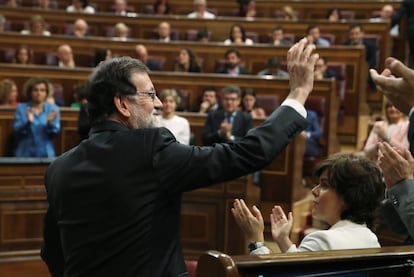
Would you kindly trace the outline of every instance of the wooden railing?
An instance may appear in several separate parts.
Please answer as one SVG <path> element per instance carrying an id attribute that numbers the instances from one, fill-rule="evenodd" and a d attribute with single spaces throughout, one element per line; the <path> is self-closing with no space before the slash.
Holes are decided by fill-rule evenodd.
<path id="1" fill-rule="evenodd" d="M 408 276 L 409 272 L 414 266 L 414 246 L 400 246 L 396 247 L 388 247 L 369 249 L 341 250 L 279 254 L 256 256 L 251 255 L 239 256 L 229 256 L 218 251 L 209 251 L 201 256 L 198 261 L 197 273 L 197 277 L 205 277 L 209 276 L 224 277 L 259 276 L 338 276 L 334 274 L 348 274 L 353 273 L 353 276 Z"/>

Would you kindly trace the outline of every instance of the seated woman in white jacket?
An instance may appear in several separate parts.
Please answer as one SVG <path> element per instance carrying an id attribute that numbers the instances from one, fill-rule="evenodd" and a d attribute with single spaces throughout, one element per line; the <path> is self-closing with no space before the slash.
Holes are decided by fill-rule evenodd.
<path id="1" fill-rule="evenodd" d="M 315 174 L 318 178 L 318 183 L 312 190 L 314 197 L 312 212 L 313 217 L 327 223 L 331 227 L 326 230 L 319 230 L 311 233 L 304 237 L 299 246 L 294 245 L 289 237 L 293 223 L 293 214 L 289 212 L 287 218 L 281 206 L 274 206 L 270 216 L 272 237 L 278 245 L 282 252 L 296 252 L 368 248 L 380 248 L 377 236 L 369 229 L 373 227 L 374 213 L 379 206 L 384 191 L 384 187 L 380 170 L 376 164 L 365 157 L 355 156 L 351 154 L 337 154 L 323 161 L 316 167 Z M 233 215 L 249 241 L 250 254 L 269 254 L 270 250 L 265 246 L 263 233 L 264 227 L 263 216 L 255 205 L 251 212 L 243 200 L 236 199 L 232 211 Z"/>
<path id="2" fill-rule="evenodd" d="M 161 115 L 157 115 L 157 123 L 159 127 L 164 127 L 168 129 L 175 137 L 177 141 L 183 144 L 189 144 L 190 140 L 190 126 L 188 121 L 186 118 L 179 116 L 175 114 L 177 107 L 181 102 L 181 98 L 176 89 L 167 89 L 162 91 L 160 95 L 160 99 L 163 105 Z"/>

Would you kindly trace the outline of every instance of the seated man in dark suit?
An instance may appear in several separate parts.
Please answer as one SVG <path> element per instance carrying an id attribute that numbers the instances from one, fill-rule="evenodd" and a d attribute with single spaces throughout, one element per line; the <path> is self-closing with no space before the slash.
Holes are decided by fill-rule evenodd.
<path id="1" fill-rule="evenodd" d="M 139 44 L 135 46 L 136 58 L 140 60 L 152 71 L 157 71 L 161 70 L 160 65 L 156 62 L 153 60 L 148 58 L 148 52 L 146 47 L 142 44 Z"/>
<path id="2" fill-rule="evenodd" d="M 349 30 L 349 40 L 348 40 L 343 44 L 346 45 L 362 45 L 365 47 L 366 51 L 366 60 L 369 69 L 373 68 L 375 69 L 377 65 L 377 45 L 376 45 L 365 39 L 364 38 L 364 31 L 362 25 L 361 25 L 357 23 L 354 23 L 350 25 Z M 373 82 L 369 74 L 368 75 L 368 83 L 370 87 L 372 90 L 376 90 L 375 84 Z"/>
<path id="3" fill-rule="evenodd" d="M 214 143 L 238 141 L 241 138 L 246 135 L 247 131 L 252 127 L 252 120 L 249 114 L 238 111 L 241 99 L 241 91 L 239 87 L 234 86 L 230 86 L 223 89 L 223 97 L 222 101 L 223 105 L 223 110 L 209 113 L 205 123 L 202 135 L 203 145 L 210 145 Z"/>
<path id="4" fill-rule="evenodd" d="M 202 98 L 201 103 L 194 108 L 193 112 L 206 113 L 207 113 L 224 109 L 221 106 L 218 102 L 217 95 L 217 91 L 216 87 L 212 86 L 207 86 L 203 88 L 203 94 Z"/>
<path id="5" fill-rule="evenodd" d="M 241 56 L 240 52 L 236 49 L 235 48 L 231 48 L 226 51 L 225 56 L 226 61 L 223 67 L 219 68 L 220 69 L 216 72 L 219 73 L 227 74 L 231 75 L 236 76 L 243 74 L 251 74 L 248 69 L 247 69 L 241 65 Z"/>
<path id="6" fill-rule="evenodd" d="M 309 110 L 307 110 L 307 118 L 306 118 L 309 124 L 306 130 L 302 131 L 301 135 L 305 137 L 306 141 L 306 146 L 304 156 L 307 157 L 316 157 L 318 156 L 320 151 L 320 147 L 319 140 L 321 136 L 321 130 L 318 119 L 318 116 L 315 111 Z"/>
<path id="7" fill-rule="evenodd" d="M 335 78 L 336 80 L 336 72 L 329 68 L 328 68 L 327 64 L 327 60 L 326 57 L 320 56 L 315 64 L 314 76 L 316 80 L 318 80 L 328 78 Z"/>

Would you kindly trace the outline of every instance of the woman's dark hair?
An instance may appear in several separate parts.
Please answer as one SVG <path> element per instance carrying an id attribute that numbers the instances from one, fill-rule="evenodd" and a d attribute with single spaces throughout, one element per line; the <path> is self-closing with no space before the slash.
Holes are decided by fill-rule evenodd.
<path id="1" fill-rule="evenodd" d="M 96 50 L 94 58 L 94 62 L 93 66 L 95 67 L 99 65 L 101 62 L 106 60 L 106 58 L 108 50 L 107 48 L 100 48 Z"/>
<path id="2" fill-rule="evenodd" d="M 189 67 L 188 72 L 201 72 L 201 69 L 197 61 L 197 58 L 192 50 L 188 48 L 181 49 L 185 51 L 186 51 L 189 57 Z M 179 70 L 181 71 L 185 71 L 185 70 L 182 64 L 178 64 Z"/>
<path id="3" fill-rule="evenodd" d="M 153 6 L 153 10 L 156 15 L 158 8 L 158 6 L 163 5 L 165 5 L 165 9 L 164 14 L 170 14 L 171 12 L 171 7 L 168 1 L 169 0 L 156 0 Z"/>
<path id="4" fill-rule="evenodd" d="M 14 60 L 15 63 L 20 63 L 18 59 L 18 56 L 20 52 L 22 49 L 26 49 L 28 54 L 28 62 L 29 64 L 33 63 L 33 53 L 31 49 L 26 45 L 19 45 L 16 49 L 15 51 Z"/>
<path id="5" fill-rule="evenodd" d="M 232 34 L 234 29 L 234 28 L 238 27 L 240 30 L 242 34 L 242 41 L 245 42 L 246 40 L 246 32 L 244 28 L 241 24 L 235 24 L 231 26 L 229 34 L 229 37 L 232 42 L 234 42 L 234 39 Z"/>
<path id="6" fill-rule="evenodd" d="M 43 78 L 33 77 L 35 78 L 31 78 L 27 81 L 26 82 L 24 86 L 24 96 L 28 99 L 26 100 L 32 101 L 32 97 L 31 94 L 35 86 L 39 84 L 45 84 L 46 90 L 46 94 L 49 95 L 49 87 L 50 83 L 48 79 L 44 78 Z"/>
<path id="7" fill-rule="evenodd" d="M 325 18 L 328 19 L 329 19 L 330 16 L 335 12 L 339 13 L 338 14 L 338 19 L 341 19 L 341 13 L 339 8 L 333 7 L 334 8 L 330 8 L 327 13 Z"/>
<path id="8" fill-rule="evenodd" d="M 248 95 L 253 96 L 256 100 L 256 94 L 254 89 L 252 88 L 245 88 L 242 93 L 242 98 L 241 105 L 242 111 L 249 112 L 251 111 L 247 111 L 243 101 L 244 97 Z M 253 108 L 255 108 L 257 107 L 257 103 L 256 101 Z"/>
<path id="9" fill-rule="evenodd" d="M 92 74 L 89 79 L 87 91 L 88 93 L 88 108 L 91 124 L 95 124 L 105 120 L 111 115 L 117 111 L 113 100 L 114 97 L 124 95 L 133 95 L 137 93 L 137 87 L 132 83 L 131 78 L 132 74 L 137 73 L 148 73 L 148 69 L 145 64 L 138 60 L 130 57 L 120 57 L 104 61 L 98 66 Z"/>
<path id="10" fill-rule="evenodd" d="M 336 154 L 318 164 L 315 169 L 315 176 L 320 177 L 325 171 L 327 174 L 329 185 L 341 196 L 344 201 L 345 205 L 344 209 L 341 214 L 341 219 L 346 219 L 359 224 L 366 224 L 369 228 L 373 228 L 374 224 L 375 213 L 383 197 L 384 185 L 381 172 L 378 166 L 372 161 L 364 157 L 358 156 L 351 154 Z"/>

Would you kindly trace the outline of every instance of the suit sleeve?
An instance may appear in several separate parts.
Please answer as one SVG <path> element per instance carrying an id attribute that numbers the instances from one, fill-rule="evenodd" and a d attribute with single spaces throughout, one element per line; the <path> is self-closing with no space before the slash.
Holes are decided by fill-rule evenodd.
<path id="1" fill-rule="evenodd" d="M 48 268 L 50 272 L 53 277 L 58 277 L 63 276 L 64 272 L 64 261 L 60 238 L 59 231 L 56 220 L 50 207 L 49 207 L 45 216 L 44 232 L 43 236 L 44 240 L 41 251 L 41 256 Z"/>
<path id="2" fill-rule="evenodd" d="M 398 214 L 400 219 L 404 224 L 408 232 L 413 239 L 414 237 L 414 179 L 405 180 L 400 182 L 391 188 L 387 190 L 386 196 Z M 388 217 L 388 223 L 389 221 L 390 217 Z M 389 216 L 393 214 L 387 214 Z M 391 221 L 391 222 L 395 222 L 395 220 Z"/>
<path id="3" fill-rule="evenodd" d="M 225 142 L 226 140 L 222 137 L 219 135 L 218 130 L 215 125 L 214 122 L 213 113 L 209 113 L 203 128 L 202 137 L 202 141 L 204 145 L 210 145 L 217 142 Z"/>
<path id="4" fill-rule="evenodd" d="M 156 141 L 153 151 L 153 166 L 158 174 L 160 184 L 167 190 L 171 192 L 182 192 L 240 177 L 261 169 L 270 163 L 300 132 L 306 128 L 307 122 L 305 118 L 292 108 L 288 106 L 280 106 L 277 110 L 270 115 L 259 127 L 251 129 L 241 140 L 235 143 L 222 143 L 207 147 L 191 146 L 187 146 L 175 143 L 168 139 L 167 134 L 157 134 Z"/>

